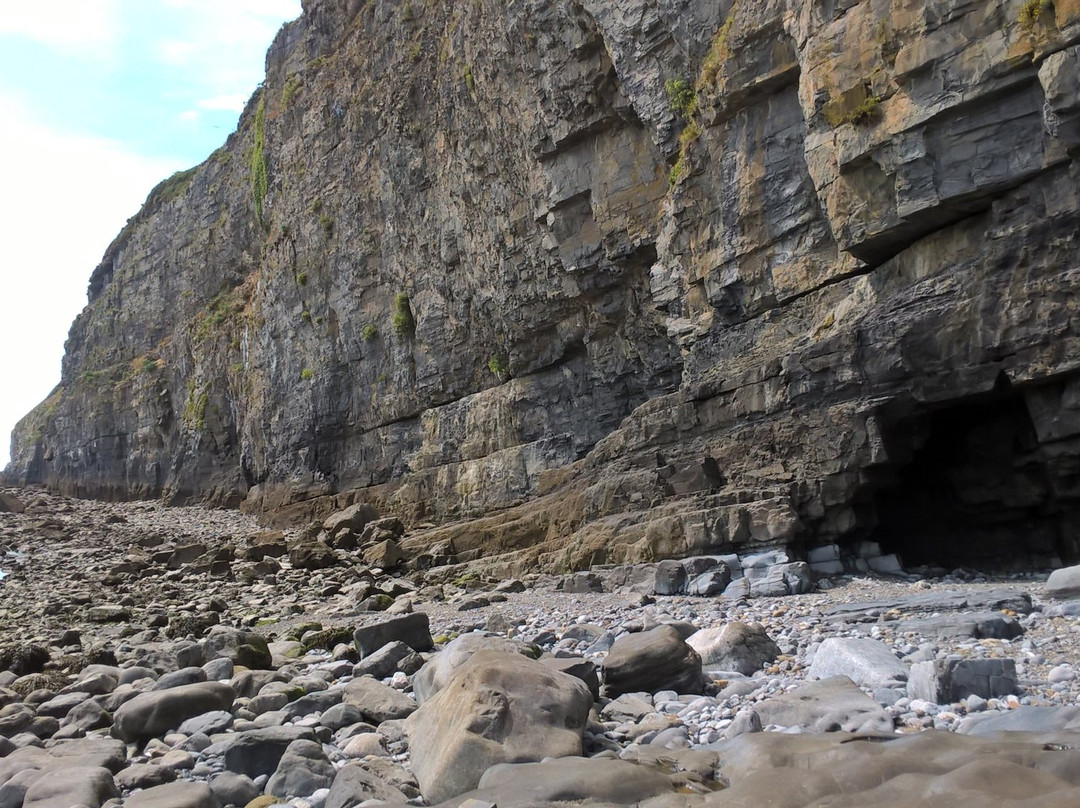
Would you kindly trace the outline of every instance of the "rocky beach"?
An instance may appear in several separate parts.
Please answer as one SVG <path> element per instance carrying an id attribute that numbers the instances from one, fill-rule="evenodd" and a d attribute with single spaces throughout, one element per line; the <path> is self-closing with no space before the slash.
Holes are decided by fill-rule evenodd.
<path id="1" fill-rule="evenodd" d="M 302 14 L 279 30 L 233 134 L 201 164 L 161 181 L 89 271 L 87 303 L 70 328 L 58 386 L 16 425 L 0 487 L 0 808 L 343 808 L 414 805 L 492 808 L 569 805 L 847 807 L 1080 806 L 1080 169 L 1080 0 L 849 0 L 839 3 L 798 0 L 302 0 Z"/>
<path id="2" fill-rule="evenodd" d="M 945 805 L 1074 805 L 1080 796 L 1080 612 L 1080 572 L 996 576 L 962 568 L 934 575 L 860 573 L 823 576 L 774 552 L 756 557 L 715 557 L 498 580 L 485 574 L 483 561 L 439 567 L 404 553 L 401 524 L 355 507 L 302 529 L 266 531 L 254 518 L 230 511 L 71 500 L 39 490 L 8 489 L 1 495 L 0 534 L 6 576 L 0 584 L 0 700 L 0 805 L 31 808 L 189 806 L 348 808 L 360 805 L 532 806 L 569 804 L 674 806 Z M 707 573 L 724 591 L 686 594 Z M 775 594 L 778 566 L 795 594 Z"/>

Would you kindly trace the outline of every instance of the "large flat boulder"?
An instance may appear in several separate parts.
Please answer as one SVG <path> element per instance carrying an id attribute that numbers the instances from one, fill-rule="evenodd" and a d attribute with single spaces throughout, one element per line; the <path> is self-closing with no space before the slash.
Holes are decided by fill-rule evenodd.
<path id="1" fill-rule="evenodd" d="M 893 733 L 893 719 L 879 704 L 869 697 L 847 676 L 835 676 L 803 685 L 791 691 L 775 696 L 753 706 L 753 711 L 757 713 L 763 726 L 774 725 L 799 728 L 813 732 L 844 731 L 862 733 Z"/>
<path id="2" fill-rule="evenodd" d="M 870 688 L 899 686 L 907 681 L 909 674 L 907 666 L 882 642 L 869 638 L 832 637 L 821 642 L 808 671 L 809 677 L 824 679 L 835 676 L 846 676 L 859 685 Z"/>
<path id="3" fill-rule="evenodd" d="M 106 801 L 119 796 L 112 774 L 109 770 L 101 767 L 76 767 L 51 769 L 46 776 L 36 779 L 26 791 L 22 804 L 23 808 L 72 808 L 72 806 L 86 806 L 86 808 L 99 808 Z"/>
<path id="4" fill-rule="evenodd" d="M 907 690 L 909 696 L 940 704 L 946 704 L 960 701 L 972 695 L 984 698 L 1000 697 L 1018 693 L 1017 667 L 1012 659 L 986 659 L 956 659 L 932 660 L 916 663 L 912 668 Z"/>
<path id="5" fill-rule="evenodd" d="M 230 710 L 236 694 L 228 684 L 217 682 L 200 682 L 164 690 L 141 693 L 123 704 L 115 713 L 112 731 L 114 737 L 129 742 L 161 735 L 170 730 L 178 728 L 185 720 L 216 710 Z"/>
<path id="6" fill-rule="evenodd" d="M 622 760 L 567 757 L 537 763 L 499 764 L 489 769 L 480 780 L 478 790 L 467 796 L 484 804 L 494 804 L 501 808 L 531 808 L 542 805 L 586 802 L 608 805 L 636 805 L 650 798 L 674 793 L 675 788 L 671 779 L 659 770 Z"/>
<path id="7" fill-rule="evenodd" d="M 582 680 L 563 674 L 519 654 L 481 651 L 459 667 L 446 686 L 408 718 L 404 725 L 410 740 L 411 764 L 425 800 L 431 805 L 476 788 L 484 772 L 495 764 L 534 762 L 547 757 L 578 756 L 582 751 L 582 736 L 593 698 Z"/>
<path id="8" fill-rule="evenodd" d="M 124 803 L 124 808 L 221 808 L 221 804 L 209 786 L 203 783 L 181 781 L 148 788 L 127 798 Z"/>

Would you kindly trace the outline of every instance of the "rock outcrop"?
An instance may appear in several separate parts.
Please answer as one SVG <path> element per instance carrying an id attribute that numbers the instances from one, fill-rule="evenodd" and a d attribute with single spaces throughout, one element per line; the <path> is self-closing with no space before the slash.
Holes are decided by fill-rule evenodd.
<path id="1" fill-rule="evenodd" d="M 441 4 L 308 0 L 302 18 L 284 27 L 267 56 L 267 76 L 228 142 L 206 162 L 161 184 L 114 242 L 90 279 L 89 304 L 72 327 L 59 387 L 16 428 L 8 479 L 82 495 L 238 504 L 294 522 L 362 502 L 414 529 L 401 543 L 406 555 L 439 546 L 445 559 L 564 568 L 777 545 L 846 547 L 869 536 L 909 564 L 1046 564 L 1077 558 L 1080 438 L 1080 335 L 1077 328 L 1080 106 L 1080 2 L 954 3 L 642 0 Z"/>

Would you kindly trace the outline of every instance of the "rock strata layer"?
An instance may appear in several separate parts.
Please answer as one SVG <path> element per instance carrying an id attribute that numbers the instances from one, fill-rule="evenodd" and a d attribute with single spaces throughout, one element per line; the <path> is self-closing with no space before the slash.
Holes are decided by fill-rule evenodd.
<path id="1" fill-rule="evenodd" d="M 587 0 L 450 4 L 310 0 L 269 49 L 266 80 L 247 105 L 236 133 L 202 165 L 162 182 L 112 244 L 90 278 L 88 305 L 72 327 L 59 386 L 16 427 L 7 479 L 89 496 L 241 504 L 290 524 L 360 504 L 349 531 L 365 531 L 376 514 L 424 530 L 401 545 L 389 530 L 372 543 L 386 565 L 423 548 L 432 564 L 483 558 L 512 567 L 577 568 L 787 544 L 819 550 L 818 570 L 896 571 L 900 564 L 1045 566 L 1078 559 L 1075 467 L 1080 450 L 1080 336 L 1073 306 L 1079 290 L 1080 3 L 1007 0 L 986 4 L 876 2 Z M 803 591 L 803 572 L 789 570 L 738 585 L 769 593 Z M 313 570 L 333 560 L 312 544 L 295 552 Z M 705 591 L 724 585 L 720 571 L 685 583 Z M 866 538 L 881 542 L 876 555 L 855 549 Z"/>

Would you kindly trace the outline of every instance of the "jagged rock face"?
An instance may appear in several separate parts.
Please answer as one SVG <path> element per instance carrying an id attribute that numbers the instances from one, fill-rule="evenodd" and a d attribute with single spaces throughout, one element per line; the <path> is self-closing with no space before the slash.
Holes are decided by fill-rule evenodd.
<path id="1" fill-rule="evenodd" d="M 1080 471 L 1080 340 L 1077 335 L 1080 3 L 737 2 L 643 0 L 440 4 L 322 1 L 284 28 L 268 55 L 268 76 L 226 146 L 193 172 L 162 185 L 112 246 L 91 280 L 89 305 L 73 326 L 60 388 L 17 427 L 9 477 L 96 496 L 157 496 L 233 502 L 299 519 L 362 499 L 416 523 L 460 521 L 405 541 L 448 548 L 461 559 L 503 552 L 509 565 L 577 566 L 777 543 L 829 543 L 873 536 L 903 555 L 909 533 L 919 560 L 961 563 L 1011 555 L 1035 562 L 1074 556 Z M 673 109 L 664 83 L 681 78 L 689 91 Z"/>

